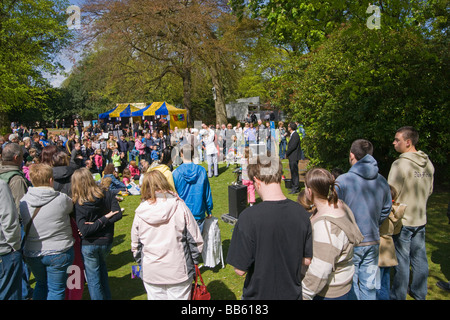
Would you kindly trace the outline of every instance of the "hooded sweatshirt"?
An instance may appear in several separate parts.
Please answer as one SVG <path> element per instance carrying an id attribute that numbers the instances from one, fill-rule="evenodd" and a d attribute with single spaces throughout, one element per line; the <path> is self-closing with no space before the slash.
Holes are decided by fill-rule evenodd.
<path id="1" fill-rule="evenodd" d="M 73 165 L 68 165 L 70 166 L 57 166 L 52 168 L 53 172 L 54 184 L 54 189 L 61 192 L 66 194 L 71 197 L 71 177 L 76 169 L 78 168 Z"/>
<path id="2" fill-rule="evenodd" d="M 209 181 L 206 170 L 202 166 L 192 163 L 182 163 L 173 173 L 173 177 L 176 190 L 178 194 L 185 202 L 196 220 L 201 220 L 205 218 L 205 212 L 210 216 L 213 208 L 213 201 Z"/>
<path id="3" fill-rule="evenodd" d="M 330 298 L 336 298 L 345 294 L 350 291 L 353 281 L 353 276 L 355 267 L 353 261 L 353 248 L 359 244 L 364 238 L 357 225 L 353 214 L 347 205 L 340 200 L 339 207 L 345 215 L 337 216 L 325 213 L 318 217 L 312 219 L 313 239 L 313 258 L 304 278 L 302 282 L 302 292 L 304 300 L 308 300 L 313 299 L 315 295 Z"/>
<path id="4" fill-rule="evenodd" d="M 26 256 L 51 254 L 64 252 L 72 247 L 74 243 L 69 215 L 73 210 L 73 204 L 71 198 L 65 194 L 57 191 L 50 187 L 30 187 L 20 203 L 20 210 L 23 221 L 23 225 L 26 226 L 30 220 L 36 208 L 42 207 L 35 217 L 30 228 L 24 247 L 24 255 Z"/>
<path id="5" fill-rule="evenodd" d="M 388 182 L 396 189 L 398 196 L 396 201 L 407 205 L 402 220 L 402 224 L 406 226 L 416 227 L 425 225 L 427 221 L 426 212 L 426 207 L 427 201 L 433 190 L 434 167 L 427 155 L 422 151 L 402 153 L 397 160 L 393 162 L 388 178 Z"/>
<path id="6" fill-rule="evenodd" d="M 199 228 L 186 204 L 174 193 L 157 193 L 156 202 L 151 204 L 147 201 L 142 202 L 136 210 L 131 232 L 131 249 L 135 258 L 142 266 L 142 278 L 144 282 L 154 284 L 179 284 L 194 276 L 195 268 L 203 248 L 203 240 Z"/>
<path id="7" fill-rule="evenodd" d="M 345 202 L 349 207 L 355 216 L 356 222 L 364 238 L 360 245 L 369 245 L 379 243 L 380 236 L 379 233 L 379 228 L 382 223 L 390 214 L 392 203 L 390 188 L 385 178 L 378 173 L 378 168 L 377 161 L 370 155 L 366 155 L 354 164 L 347 173 L 339 176 L 336 180 L 337 184 L 336 189 L 339 199 Z"/>

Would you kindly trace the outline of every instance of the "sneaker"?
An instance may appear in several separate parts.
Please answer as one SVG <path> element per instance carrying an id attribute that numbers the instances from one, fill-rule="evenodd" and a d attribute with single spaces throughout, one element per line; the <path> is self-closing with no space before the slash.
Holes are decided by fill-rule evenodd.
<path id="1" fill-rule="evenodd" d="M 438 287 L 448 292 L 450 292 L 450 286 L 449 282 L 442 281 L 438 281 L 436 284 Z"/>

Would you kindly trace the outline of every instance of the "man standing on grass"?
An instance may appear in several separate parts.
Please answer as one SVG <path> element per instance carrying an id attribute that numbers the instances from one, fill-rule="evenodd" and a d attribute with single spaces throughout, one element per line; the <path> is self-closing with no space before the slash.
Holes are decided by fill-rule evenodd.
<path id="1" fill-rule="evenodd" d="M 287 147 L 286 156 L 289 160 L 289 167 L 291 174 L 291 179 L 292 187 L 289 193 L 290 194 L 298 193 L 300 191 L 299 172 L 298 163 L 302 156 L 301 143 L 300 137 L 296 130 L 298 126 L 294 122 L 290 122 L 288 126 L 288 130 L 290 134 L 289 141 Z"/>
<path id="2" fill-rule="evenodd" d="M 422 151 L 417 151 L 416 146 L 419 139 L 419 134 L 413 127 L 407 126 L 397 130 L 393 144 L 396 151 L 400 153 L 399 158 L 393 162 L 388 178 L 389 184 L 393 186 L 398 193 L 397 202 L 407 205 L 402 221 L 403 226 L 399 234 L 393 236 L 398 261 L 398 265 L 394 267 L 394 277 L 391 292 L 391 300 L 405 300 L 407 292 L 414 298 L 418 300 L 425 300 L 427 293 L 428 264 L 425 243 L 426 207 L 427 201 L 433 190 L 434 167 L 427 155 Z M 412 278 L 409 282 L 410 266 L 412 271 Z"/>
<path id="3" fill-rule="evenodd" d="M 183 199 L 186 204 L 191 211 L 202 233 L 206 214 L 207 218 L 211 218 L 213 207 L 213 200 L 209 180 L 205 169 L 201 166 L 193 163 L 192 159 L 194 155 L 194 147 L 188 143 L 181 146 L 181 156 L 183 160 L 183 163 L 173 171 L 173 178 L 176 190 L 181 199 Z"/>
<path id="4" fill-rule="evenodd" d="M 336 179 L 337 185 L 336 189 L 339 198 L 347 204 L 354 214 L 356 222 L 365 239 L 358 245 L 354 247 L 354 254 L 353 261 L 355 265 L 355 272 L 353 278 L 353 285 L 349 297 L 352 300 L 376 300 L 376 288 L 378 283 L 377 278 L 380 236 L 379 228 L 383 221 L 389 216 L 392 206 L 392 200 L 389 186 L 385 178 L 378 173 L 379 170 L 376 159 L 372 156 L 373 150 L 373 145 L 369 140 L 359 139 L 352 143 L 349 154 L 349 160 L 351 167 L 347 173 L 341 175 Z"/>
<path id="5" fill-rule="evenodd" d="M 301 273 L 302 265 L 309 265 L 312 257 L 312 233 L 308 214 L 302 206 L 296 202 L 286 198 L 281 189 L 282 166 L 279 158 L 258 157 L 255 161 L 254 157 L 248 166 L 248 174 L 263 202 L 246 209 L 241 213 L 234 229 L 227 257 L 227 263 L 234 266 L 236 273 L 241 276 L 246 275 L 242 299 L 301 300 L 302 296 Z"/>

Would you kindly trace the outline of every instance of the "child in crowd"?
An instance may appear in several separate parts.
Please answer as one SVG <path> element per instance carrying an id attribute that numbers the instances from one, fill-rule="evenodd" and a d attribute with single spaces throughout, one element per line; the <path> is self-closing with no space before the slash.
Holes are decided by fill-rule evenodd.
<path id="1" fill-rule="evenodd" d="M 147 172 L 150 166 L 150 165 L 147 161 L 143 160 L 141 160 L 141 171 L 140 169 L 141 174 L 139 180 L 139 184 L 141 187 L 145 173 Z"/>
<path id="2" fill-rule="evenodd" d="M 126 152 L 121 152 L 120 155 L 120 165 L 119 172 L 122 173 L 124 169 L 128 166 L 128 161 Z"/>
<path id="3" fill-rule="evenodd" d="M 22 170 L 27 180 L 31 182 L 31 179 L 29 174 L 29 170 L 30 166 L 34 164 L 33 158 L 30 156 L 28 156 L 22 168 Z"/>
<path id="4" fill-rule="evenodd" d="M 116 149 L 115 148 L 111 157 L 112 161 L 112 162 L 114 166 L 115 171 L 118 172 L 120 171 L 121 161 L 119 151 Z"/>
<path id="5" fill-rule="evenodd" d="M 248 171 L 247 167 L 249 162 L 250 155 L 250 151 L 249 147 L 245 147 L 244 151 L 244 155 L 241 159 L 242 177 L 242 184 L 246 186 L 247 186 L 247 200 L 251 207 L 255 202 L 255 189 L 253 181 L 251 181 L 248 175 Z"/>
<path id="6" fill-rule="evenodd" d="M 98 173 L 102 174 L 103 168 L 103 159 L 102 150 L 100 149 L 96 149 L 95 152 L 94 159 L 94 163 Z"/>
<path id="7" fill-rule="evenodd" d="M 154 145 L 156 146 L 151 147 L 154 149 L 151 152 L 151 158 L 152 162 L 160 160 L 159 159 L 159 153 L 157 149 L 158 149 L 158 146 Z"/>
<path id="8" fill-rule="evenodd" d="M 131 173 L 129 169 L 127 168 L 126 167 L 123 171 L 122 176 L 122 181 L 127 187 L 131 181 Z"/>
<path id="9" fill-rule="evenodd" d="M 133 161 L 130 161 L 128 168 L 130 171 L 131 175 L 133 178 L 133 180 L 139 180 L 140 174 L 140 172 L 136 162 L 136 161 L 131 160 Z"/>

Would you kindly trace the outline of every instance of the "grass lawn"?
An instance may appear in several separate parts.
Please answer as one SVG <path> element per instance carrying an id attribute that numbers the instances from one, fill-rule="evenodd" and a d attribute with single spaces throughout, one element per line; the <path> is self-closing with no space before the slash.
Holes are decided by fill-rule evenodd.
<path id="1" fill-rule="evenodd" d="M 429 265 L 428 292 L 427 300 L 449 300 L 449 294 L 437 287 L 436 282 L 440 280 L 450 281 L 450 241 L 448 236 L 450 229 L 446 215 L 447 206 L 450 198 L 450 193 L 444 192 L 439 193 L 435 192 L 431 197 L 428 203 L 428 214 L 427 237 L 426 245 Z M 130 231 L 134 216 L 134 212 L 140 201 L 140 196 L 128 196 L 119 204 L 125 209 L 123 219 L 116 223 L 114 245 L 111 254 L 108 258 L 109 277 L 113 300 L 146 300 L 147 296 L 141 280 L 137 279 L 131 279 L 131 267 L 134 263 L 130 248 Z M 203 278 L 214 300 L 240 300 L 244 279 L 235 274 L 232 266 L 226 264 L 224 269 L 220 264 L 213 269 L 209 268 L 201 268 Z M 224 163 L 219 168 L 219 177 L 210 179 L 214 203 L 213 215 L 219 219 L 224 257 L 226 259 L 228 249 L 233 230 L 233 225 L 224 222 L 219 218 L 228 212 L 228 187 L 235 179 L 232 166 L 227 169 Z M 282 187 L 289 199 L 296 200 L 296 195 L 288 195 L 283 182 Z M 84 299 L 89 299 L 89 294 L 86 286 Z M 287 169 L 287 160 L 284 160 L 284 168 Z M 257 197 L 257 202 L 261 200 Z"/>
<path id="2" fill-rule="evenodd" d="M 450 229 L 446 215 L 447 206 L 450 197 L 450 193 L 434 193 L 431 197 L 428 204 L 427 251 L 429 264 L 428 293 L 427 300 L 449 300 L 449 294 L 438 288 L 435 283 L 440 280 L 450 281 L 450 241 L 448 236 Z M 128 196 L 120 204 L 125 210 L 123 219 L 116 224 L 114 245 L 111 254 L 108 259 L 109 276 L 113 299 L 124 300 L 143 300 L 147 298 L 145 290 L 140 279 L 131 279 L 131 267 L 134 263 L 130 248 L 130 231 L 134 215 L 134 211 L 140 202 L 139 196 Z M 226 264 L 224 269 L 220 264 L 213 269 L 209 268 L 201 268 L 203 278 L 214 300 L 240 300 L 244 279 L 235 274 L 232 266 Z M 228 168 L 223 164 L 219 165 L 220 177 L 210 179 L 214 203 L 213 215 L 219 219 L 224 257 L 226 257 L 233 230 L 233 225 L 224 222 L 220 219 L 221 215 L 228 213 L 228 187 L 235 179 L 232 167 Z M 283 192 L 292 200 L 296 201 L 296 195 L 290 195 L 282 183 Z M 89 299 L 89 295 L 85 289 L 85 298 Z M 287 162 L 283 164 L 287 169 Z M 257 197 L 257 202 L 261 200 Z"/>

